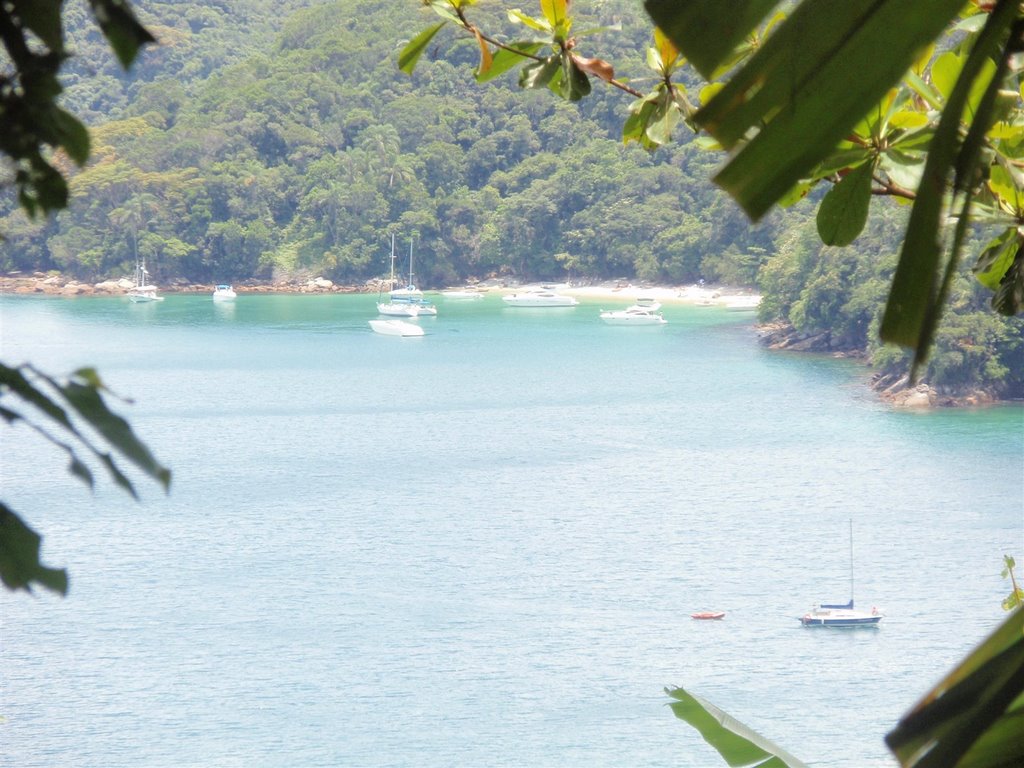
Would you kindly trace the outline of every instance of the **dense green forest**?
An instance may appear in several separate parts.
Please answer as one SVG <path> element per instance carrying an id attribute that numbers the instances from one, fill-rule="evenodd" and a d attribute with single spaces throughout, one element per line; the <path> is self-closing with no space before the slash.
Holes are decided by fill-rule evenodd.
<path id="1" fill-rule="evenodd" d="M 267 280 L 319 274 L 341 283 L 360 284 L 386 274 L 391 235 L 415 240 L 418 282 L 428 288 L 479 278 L 594 281 L 620 277 L 674 285 L 698 280 L 759 287 L 765 296 L 760 319 L 786 321 L 803 334 L 824 334 L 826 349 L 866 351 L 883 371 L 904 369 L 905 353 L 874 342 L 907 211 L 897 204 L 875 206 L 868 229 L 850 248 L 823 247 L 815 232 L 813 204 L 798 204 L 755 225 L 709 179 L 722 158 L 701 148 L 685 128 L 674 144 L 651 153 L 620 139 L 631 97 L 606 87 L 576 105 L 539 91 L 519 91 L 511 74 L 502 82 L 478 86 L 469 74 L 479 52 L 472 38 L 433 46 L 412 76 L 398 72 L 396 54 L 425 22 L 416 3 L 349 0 L 328 3 L 239 0 L 208 2 L 136 2 L 140 18 L 159 40 L 129 73 L 121 72 L 79 3 L 67 9 L 71 46 L 76 52 L 65 79 L 65 106 L 90 124 L 94 155 L 85 169 L 68 168 L 73 196 L 68 210 L 48 220 L 29 221 L 11 196 L 0 201 L 0 230 L 6 235 L 0 266 L 4 271 L 56 270 L 89 281 L 129 274 L 140 254 L 159 283 Z M 1024 321 L 997 316 L 965 266 L 940 332 L 925 379 L 952 393 L 982 386 L 1002 397 L 1024 397 Z M 592 2 L 593 23 L 617 26 L 587 40 L 621 72 L 639 75 L 650 27 L 638 3 L 627 0 Z"/>

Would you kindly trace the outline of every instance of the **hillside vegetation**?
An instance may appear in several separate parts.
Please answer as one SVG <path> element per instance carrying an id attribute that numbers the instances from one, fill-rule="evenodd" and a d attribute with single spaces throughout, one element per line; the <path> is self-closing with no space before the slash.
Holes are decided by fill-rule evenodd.
<path id="1" fill-rule="evenodd" d="M 620 140 L 630 97 L 595 86 L 595 97 L 575 105 L 505 82 L 477 85 L 467 72 L 479 53 L 471 40 L 430 50 L 412 77 L 397 71 L 396 52 L 424 23 L 414 3 L 349 0 L 327 3 L 224 0 L 218 3 L 138 2 L 139 16 L 161 41 L 131 73 L 120 73 L 99 40 L 84 34 L 84 10 L 69 6 L 70 36 L 78 53 L 66 81 L 66 106 L 91 124 L 93 161 L 72 175 L 70 208 L 51 220 L 30 222 L 6 198 L 0 211 L 0 229 L 6 236 L 0 266 L 5 271 L 57 270 L 90 281 L 129 274 L 141 255 L 157 281 L 236 282 L 308 274 L 356 285 L 386 274 L 392 233 L 404 247 L 414 238 L 418 283 L 431 288 L 497 274 L 515 279 L 594 281 L 619 277 L 670 285 L 706 280 L 759 287 L 765 295 L 761 319 L 787 322 L 802 334 L 819 336 L 823 349 L 866 352 L 887 372 L 904 368 L 903 351 L 877 348 L 875 329 L 895 263 L 906 209 L 879 206 L 865 234 L 850 248 L 825 248 L 814 234 L 813 207 L 797 205 L 755 226 L 709 179 L 721 158 L 700 148 L 689 133 L 653 154 Z M 1024 322 L 995 315 L 973 279 L 963 275 L 939 334 L 926 379 L 952 392 L 983 387 L 1002 397 L 1024 397 Z M 619 71 L 637 73 L 649 26 L 637 2 L 605 0 L 593 24 L 619 22 L 622 28 L 592 38 Z"/>

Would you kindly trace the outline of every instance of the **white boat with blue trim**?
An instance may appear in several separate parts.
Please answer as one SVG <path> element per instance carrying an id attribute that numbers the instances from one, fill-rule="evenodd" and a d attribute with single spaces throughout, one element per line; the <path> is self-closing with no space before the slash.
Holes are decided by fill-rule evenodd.
<path id="1" fill-rule="evenodd" d="M 231 285 L 225 284 L 217 284 L 212 295 L 213 301 L 233 301 L 237 298 L 237 294 L 234 290 Z"/>
<path id="2" fill-rule="evenodd" d="M 853 547 L 852 519 L 850 525 L 850 600 L 843 604 L 819 604 L 799 618 L 802 625 L 811 627 L 815 626 L 845 628 L 856 627 L 876 627 L 884 616 L 874 606 L 870 611 L 856 610 L 853 595 L 854 590 Z"/>

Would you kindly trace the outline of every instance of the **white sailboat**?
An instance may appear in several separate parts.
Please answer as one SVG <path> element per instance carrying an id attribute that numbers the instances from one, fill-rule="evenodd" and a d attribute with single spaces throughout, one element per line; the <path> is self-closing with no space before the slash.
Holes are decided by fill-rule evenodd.
<path id="1" fill-rule="evenodd" d="M 144 258 L 137 260 L 134 278 L 134 286 L 127 293 L 128 299 L 134 303 L 161 301 L 164 298 L 158 295 L 156 286 L 148 284 L 147 280 L 148 272 L 145 267 L 145 263 Z"/>
<path id="2" fill-rule="evenodd" d="M 392 305 L 404 303 L 414 305 L 416 309 L 415 316 L 437 316 L 437 310 L 435 306 L 423 298 L 423 292 L 417 288 L 414 281 L 413 260 L 413 239 L 410 239 L 408 280 L 405 287 L 391 290 L 390 295 Z M 392 255 L 392 287 L 394 284 L 393 267 L 394 257 Z M 394 250 L 394 243 L 392 239 L 392 253 Z"/>
<path id="3" fill-rule="evenodd" d="M 395 282 L 395 237 L 392 233 L 391 244 L 391 269 L 389 285 L 392 289 L 388 301 L 378 300 L 377 309 L 380 314 L 393 317 L 418 317 L 421 313 L 421 302 L 402 292 L 393 290 Z M 410 285 L 412 275 L 410 267 Z M 433 314 L 437 314 L 435 309 Z"/>
<path id="4" fill-rule="evenodd" d="M 819 604 L 798 619 L 805 626 L 846 627 L 877 626 L 884 616 L 875 607 L 869 612 L 855 609 L 854 604 L 853 536 L 852 519 L 850 525 L 850 599 L 848 603 L 840 604 Z"/>

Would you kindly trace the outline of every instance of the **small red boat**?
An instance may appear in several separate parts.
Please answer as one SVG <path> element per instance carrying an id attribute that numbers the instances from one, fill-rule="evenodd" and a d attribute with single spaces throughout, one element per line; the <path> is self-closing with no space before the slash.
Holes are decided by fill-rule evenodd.
<path id="1" fill-rule="evenodd" d="M 700 612 L 691 614 L 691 618 L 701 620 L 714 620 L 721 619 L 725 616 L 725 612 L 717 612 L 708 611 L 704 612 Z"/>

